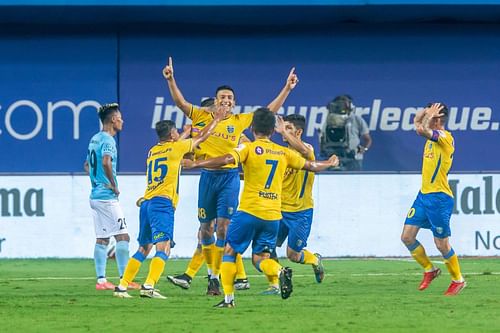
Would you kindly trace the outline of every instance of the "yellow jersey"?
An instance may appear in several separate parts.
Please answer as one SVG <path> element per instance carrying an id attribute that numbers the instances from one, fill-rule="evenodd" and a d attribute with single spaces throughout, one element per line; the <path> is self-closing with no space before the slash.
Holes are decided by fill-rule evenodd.
<path id="1" fill-rule="evenodd" d="M 174 209 L 178 203 L 179 181 L 179 177 L 181 169 L 180 163 L 184 155 L 193 150 L 193 143 L 192 139 L 178 141 L 159 143 L 152 147 L 149 151 L 147 161 L 147 185 L 144 198 L 148 200 L 154 197 L 165 197 L 171 199 Z"/>
<path id="2" fill-rule="evenodd" d="M 434 130 L 432 138 L 426 142 L 424 149 L 422 169 L 422 184 L 421 191 L 423 194 L 439 192 L 443 192 L 453 197 L 453 195 L 448 182 L 447 176 L 452 165 L 454 150 L 454 139 L 450 132 L 443 130 Z"/>
<path id="3" fill-rule="evenodd" d="M 241 145 L 230 153 L 238 163 L 242 163 L 244 174 L 244 186 L 238 210 L 245 212 L 265 220 L 278 220 L 282 218 L 281 211 L 281 202 L 283 179 L 287 168 L 302 169 L 306 160 L 297 153 L 285 147 L 276 144 L 267 139 L 258 139 L 253 142 L 249 142 Z"/>
<path id="4" fill-rule="evenodd" d="M 209 158 L 218 157 L 229 153 L 238 146 L 239 141 L 243 131 L 251 125 L 253 118 L 253 113 L 245 114 L 234 114 L 218 123 L 209 138 L 195 149 L 195 160 L 204 160 Z M 192 136 L 196 137 L 204 127 L 208 125 L 214 118 L 212 113 L 204 111 L 193 105 L 190 112 L 189 117 L 192 121 Z M 223 166 L 223 168 L 236 168 L 237 164 Z"/>
<path id="5" fill-rule="evenodd" d="M 281 210 L 285 212 L 297 212 L 312 208 L 314 207 L 312 191 L 314 180 L 314 173 L 307 170 L 298 170 L 291 168 L 287 168 L 284 176 L 283 185 L 282 203 Z M 309 155 L 305 158 L 311 161 L 315 160 L 314 150 L 311 145 L 306 145 L 311 149 Z"/>

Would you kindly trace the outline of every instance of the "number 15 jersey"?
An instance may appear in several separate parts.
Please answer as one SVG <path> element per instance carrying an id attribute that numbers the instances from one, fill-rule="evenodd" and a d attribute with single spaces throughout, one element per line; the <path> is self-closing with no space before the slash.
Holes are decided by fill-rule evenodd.
<path id="1" fill-rule="evenodd" d="M 159 143 L 152 147 L 149 151 L 147 161 L 147 185 L 144 198 L 148 200 L 154 197 L 165 197 L 170 199 L 175 209 L 178 202 L 179 184 L 179 177 L 181 169 L 180 163 L 183 157 L 186 153 L 191 152 L 193 148 L 192 139 L 178 141 Z"/>
<path id="2" fill-rule="evenodd" d="M 305 159 L 295 152 L 285 147 L 276 144 L 267 139 L 258 139 L 253 142 L 243 144 L 231 152 L 236 161 L 242 163 L 244 174 L 244 187 L 240 202 L 239 210 L 255 216 L 264 220 L 279 220 L 282 218 L 281 211 L 281 201 L 283 180 L 287 167 L 295 169 L 302 169 L 305 164 Z"/>

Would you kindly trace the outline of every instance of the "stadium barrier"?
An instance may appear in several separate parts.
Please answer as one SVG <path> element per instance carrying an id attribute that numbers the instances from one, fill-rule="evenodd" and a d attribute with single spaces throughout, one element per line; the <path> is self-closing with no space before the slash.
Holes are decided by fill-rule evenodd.
<path id="1" fill-rule="evenodd" d="M 400 241 L 400 234 L 405 217 L 418 191 L 420 184 L 420 176 L 416 174 L 318 174 L 315 181 L 314 194 L 315 202 L 314 221 L 308 247 L 326 256 L 407 256 L 408 252 Z M 93 253 L 94 229 L 88 201 L 90 186 L 88 178 L 82 175 L 54 175 L 46 176 L 2 175 L 0 179 L 0 201 L 1 205 L 0 234 L 0 258 L 76 257 L 91 258 Z M 498 255 L 500 251 L 500 174 L 451 174 L 449 178 L 456 199 L 452 220 L 452 244 L 459 255 L 481 256 Z M 180 181 L 180 201 L 177 209 L 174 235 L 176 244 L 172 252 L 172 257 L 190 257 L 196 245 L 198 175 L 182 175 Z M 120 200 L 131 237 L 131 253 L 137 248 L 138 210 L 134 203 L 142 194 L 146 183 L 143 175 L 123 175 L 118 177 L 121 193 Z M 438 254 L 432 245 L 431 233 L 424 230 L 418 238 L 433 256 Z"/>

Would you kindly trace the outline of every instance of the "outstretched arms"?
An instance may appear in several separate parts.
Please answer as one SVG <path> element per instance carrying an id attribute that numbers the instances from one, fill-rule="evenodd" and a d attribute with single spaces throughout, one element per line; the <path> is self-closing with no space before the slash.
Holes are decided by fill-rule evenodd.
<path id="1" fill-rule="evenodd" d="M 202 160 L 194 161 L 183 159 L 182 164 L 183 168 L 187 169 L 198 168 L 219 168 L 225 165 L 232 164 L 236 163 L 234 158 L 231 154 L 227 154 L 219 157 Z"/>
<path id="2" fill-rule="evenodd" d="M 276 98 L 267 106 L 269 110 L 270 110 L 274 113 L 277 113 L 280 108 L 283 104 L 291 91 L 292 90 L 294 89 L 298 82 L 299 81 L 297 76 L 295 73 L 295 67 L 293 67 L 290 72 L 287 78 L 286 84 L 285 85 Z"/>
<path id="3" fill-rule="evenodd" d="M 305 170 L 316 172 L 322 171 L 325 170 L 330 167 L 335 167 L 339 165 L 339 160 L 337 156 L 336 155 L 332 155 L 328 160 L 324 161 L 307 161 L 307 159 L 303 168 Z"/>
<path id="4" fill-rule="evenodd" d="M 192 105 L 190 102 L 186 101 L 179 88 L 178 87 L 174 78 L 174 73 L 172 57 L 168 57 L 168 64 L 164 68 L 162 72 L 165 79 L 166 79 L 169 89 L 171 95 L 177 107 L 181 109 L 185 115 L 189 117 L 191 110 Z"/>

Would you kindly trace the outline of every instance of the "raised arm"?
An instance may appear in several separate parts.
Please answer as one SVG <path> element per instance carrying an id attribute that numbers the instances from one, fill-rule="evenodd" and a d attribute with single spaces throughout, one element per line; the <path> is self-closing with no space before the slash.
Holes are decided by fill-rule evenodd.
<path id="1" fill-rule="evenodd" d="M 225 106 L 219 106 L 213 114 L 214 118 L 208 125 L 203 128 L 199 135 L 194 138 L 193 139 L 193 147 L 197 147 L 200 143 L 204 142 L 212 133 L 216 126 L 224 117 L 229 108 Z"/>
<path id="2" fill-rule="evenodd" d="M 174 78 L 174 73 L 172 57 L 169 57 L 168 63 L 164 68 L 162 72 L 165 79 L 166 79 L 170 93 L 175 104 L 182 110 L 185 115 L 189 117 L 191 111 L 192 105 L 190 102 L 186 101 L 179 88 L 178 87 Z"/>
<path id="3" fill-rule="evenodd" d="M 419 125 L 416 124 L 416 130 L 417 134 L 422 136 L 428 139 L 432 139 L 433 135 L 433 131 L 430 127 L 430 123 L 433 118 L 438 118 L 444 115 L 440 113 L 444 106 L 439 103 L 435 103 L 430 106 L 424 109 L 424 114 L 421 121 Z"/>
<path id="4" fill-rule="evenodd" d="M 276 120 L 276 132 L 280 133 L 283 137 L 290 145 L 293 149 L 300 153 L 304 158 L 309 159 L 312 152 L 312 148 L 304 143 L 301 139 L 294 136 L 291 132 L 286 129 L 285 123 L 282 117 L 278 116 Z"/>
<path id="5" fill-rule="evenodd" d="M 303 168 L 305 170 L 316 172 L 322 171 L 325 170 L 330 167 L 335 167 L 339 165 L 339 160 L 337 156 L 336 155 L 332 155 L 328 160 L 324 161 L 307 161 L 306 159 L 306 162 Z"/>
<path id="6" fill-rule="evenodd" d="M 191 134 L 192 126 L 193 125 L 184 125 L 183 127 L 183 131 L 180 135 L 178 140 L 183 140 L 189 138 Z"/>
<path id="7" fill-rule="evenodd" d="M 293 67 L 290 72 L 287 78 L 287 80 L 285 85 L 276 98 L 267 106 L 273 113 L 277 113 L 280 108 L 284 103 L 289 94 L 295 87 L 299 80 L 298 79 L 297 75 L 295 73 L 295 67 Z"/>

